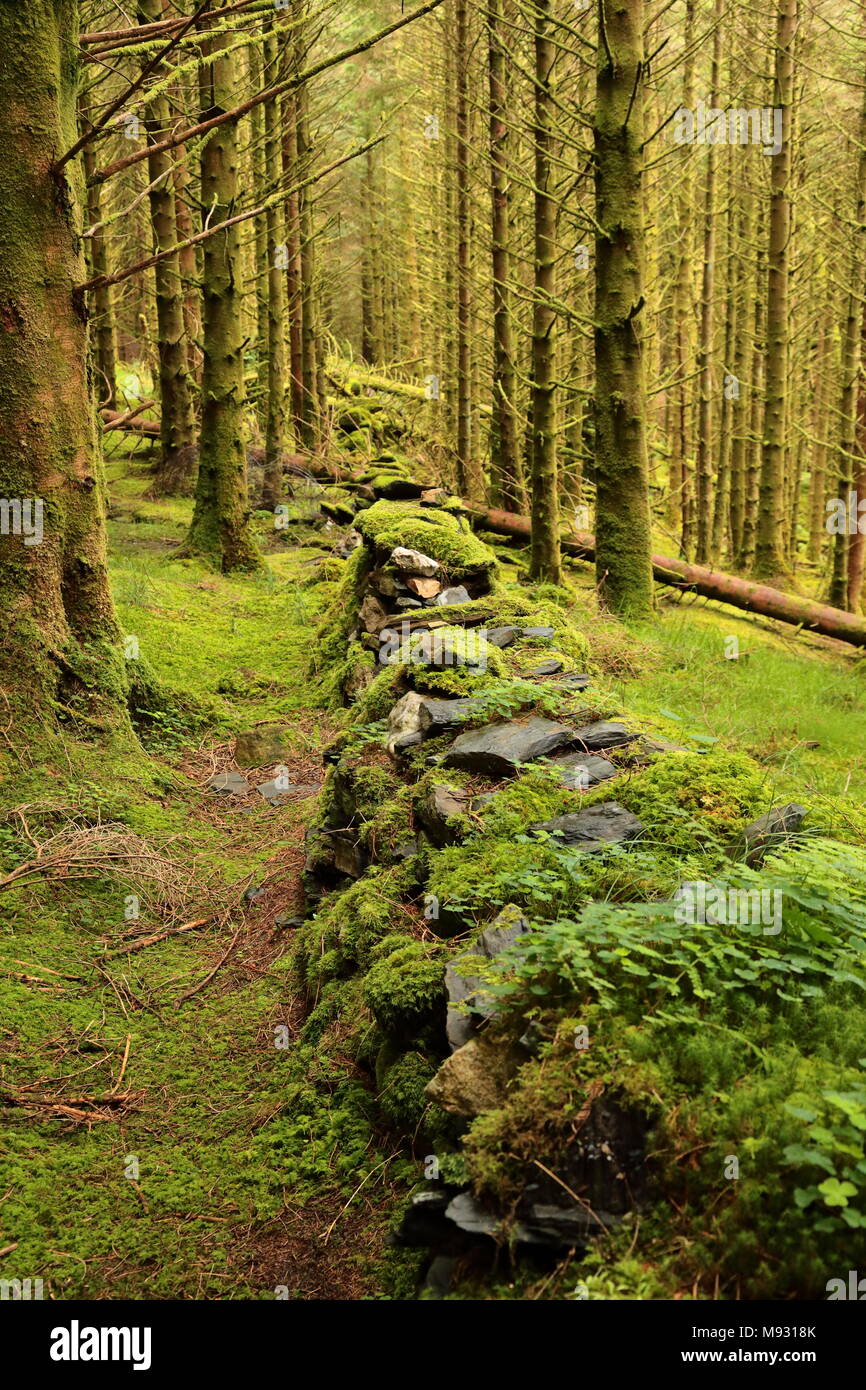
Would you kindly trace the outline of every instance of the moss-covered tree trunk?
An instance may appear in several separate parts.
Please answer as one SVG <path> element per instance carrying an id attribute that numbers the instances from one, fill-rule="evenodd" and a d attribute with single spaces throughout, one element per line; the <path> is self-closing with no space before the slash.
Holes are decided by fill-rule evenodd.
<path id="1" fill-rule="evenodd" d="M 669 522 L 680 528 L 687 554 L 692 544 L 692 504 L 689 465 L 691 438 L 691 376 L 694 360 L 694 218 L 693 195 L 694 181 L 691 170 L 692 146 L 684 146 L 678 177 L 678 193 L 676 207 L 677 235 L 677 254 L 673 312 L 675 386 L 672 391 L 672 418 L 669 496 L 666 511 Z M 684 17 L 683 106 L 690 111 L 694 106 L 694 48 L 695 0 L 686 0 Z"/>
<path id="2" fill-rule="evenodd" d="M 286 393 L 284 331 L 285 309 L 285 280 L 278 248 L 283 245 L 284 225 L 282 205 L 272 204 L 266 213 L 267 267 L 267 359 L 268 363 L 265 453 L 262 505 L 273 510 L 282 496 L 282 462 L 285 443 L 286 417 L 285 401 Z M 279 120 L 279 98 L 266 102 L 264 113 L 264 162 L 266 187 L 271 188 L 278 184 L 281 170 L 281 147 Z M 277 38 L 271 31 L 266 40 L 263 53 L 266 82 L 276 82 L 279 55 Z"/>
<path id="3" fill-rule="evenodd" d="M 717 172 L 717 146 L 710 143 L 706 158 L 703 210 L 703 249 L 701 283 L 701 301 L 697 364 L 699 389 L 695 469 L 696 481 L 696 539 L 695 556 L 698 564 L 708 564 L 711 558 L 712 540 L 713 475 L 716 443 L 713 436 L 715 382 L 714 361 L 714 309 L 716 266 L 716 222 L 715 195 Z M 715 0 L 710 108 L 715 109 L 719 90 L 723 0 Z"/>
<path id="4" fill-rule="evenodd" d="M 285 213 L 287 257 L 286 276 L 286 302 L 288 317 L 289 374 L 291 387 L 291 410 L 295 445 L 299 446 L 302 438 L 303 390 L 301 331 L 301 271 L 299 205 L 297 192 L 293 192 L 287 200 Z M 298 175 L 296 100 L 294 91 L 285 93 L 282 105 L 282 165 L 284 182 L 291 188 L 297 183 Z M 287 78 L 295 69 L 294 44 L 287 42 L 284 47 L 283 77 Z"/>
<path id="5" fill-rule="evenodd" d="M 557 211 L 552 182 L 554 100 L 552 82 L 556 50 L 552 32 L 550 0 L 534 0 L 535 96 L 533 135 L 535 161 L 534 184 L 534 247 L 535 279 L 533 311 L 531 408 L 532 414 L 531 518 L 530 577 L 559 584 L 561 577 L 558 485 L 556 451 L 555 287 Z"/>
<path id="6" fill-rule="evenodd" d="M 123 724 L 127 674 L 107 581 L 100 448 L 88 371 L 87 314 L 78 286 L 87 278 L 80 240 L 84 195 L 81 166 L 71 161 L 58 170 L 53 162 L 77 140 L 78 18 L 75 0 L 28 0 L 27 4 L 0 3 L 0 465 L 0 684 L 9 703 L 3 720 L 7 735 L 41 719 L 43 727 L 70 712 L 108 727 Z"/>
<path id="7" fill-rule="evenodd" d="M 851 237 L 851 250 L 847 280 L 846 307 L 842 341 L 841 380 L 837 434 L 837 496 L 848 508 L 849 498 L 854 502 L 853 516 L 858 518 L 857 505 L 859 492 L 858 477 L 862 461 L 855 456 L 858 435 L 857 422 L 860 392 L 861 348 L 866 282 L 864 263 L 866 256 L 866 86 L 864 84 L 858 134 L 859 152 L 857 156 L 854 195 L 855 206 Z M 859 597 L 862 586 L 862 560 L 854 549 L 855 563 L 851 563 L 852 538 L 847 527 L 838 529 L 833 539 L 833 570 L 829 599 L 833 606 L 859 608 Z"/>
<path id="8" fill-rule="evenodd" d="M 301 432 L 303 448 L 312 451 L 316 447 L 319 431 L 318 366 L 319 349 L 316 292 L 316 263 L 313 215 L 310 189 L 306 188 L 299 192 L 299 220 L 301 275 L 300 299 L 301 303 L 301 362 L 303 387 Z M 301 177 L 307 177 L 312 171 L 312 149 L 308 110 L 309 100 L 306 85 L 301 85 L 296 92 L 298 158 Z"/>
<path id="9" fill-rule="evenodd" d="M 516 381 L 510 284 L 510 176 L 508 168 L 509 131 L 507 107 L 507 89 L 502 0 L 489 0 L 487 7 L 488 48 L 490 168 L 492 209 L 491 218 L 493 314 L 493 417 L 491 435 L 491 484 L 494 504 L 506 510 L 521 511 L 526 503 L 518 441 L 516 410 Z"/>
<path id="10" fill-rule="evenodd" d="M 596 488 L 596 567 L 600 594 L 614 612 L 637 617 L 647 615 L 654 609 L 646 432 L 646 392 L 640 326 L 643 304 L 644 247 L 642 179 L 644 157 L 642 5 L 636 0 L 598 0 L 599 31 L 595 129 L 596 248 L 595 360 Z"/>
<path id="11" fill-rule="evenodd" d="M 259 559 L 250 528 L 247 492 L 244 413 L 245 409 L 242 319 L 242 289 L 239 227 L 234 225 L 207 238 L 203 244 L 203 337 L 202 410 L 199 469 L 193 516 L 185 549 L 211 556 L 225 571 L 257 568 Z M 237 134 L 234 120 L 217 127 L 204 144 L 201 157 L 201 197 L 205 215 L 214 226 L 232 217 L 238 195 Z M 207 53 L 219 55 L 200 69 L 202 120 L 232 109 L 236 102 L 233 55 L 226 53 L 232 38 L 222 35 L 206 40 Z"/>
<path id="12" fill-rule="evenodd" d="M 766 314 L 766 364 L 760 485 L 753 573 L 756 578 L 775 581 L 783 588 L 790 574 L 784 545 L 789 345 L 790 329 L 789 304 L 792 150 L 791 134 L 794 93 L 794 45 L 798 15 L 798 0 L 780 0 L 776 28 L 774 108 L 781 110 L 782 149 L 771 157 L 771 187 Z"/>
<path id="13" fill-rule="evenodd" d="M 457 305 L 457 418 L 456 457 L 458 489 L 473 500 L 479 501 L 479 471 L 474 468 L 471 453 L 471 384 L 472 370 L 471 349 L 470 206 L 469 93 L 469 48 L 467 0 L 455 0 L 456 120 Z"/>
<path id="14" fill-rule="evenodd" d="M 735 251 L 736 275 L 734 292 L 736 303 L 735 313 L 736 321 L 732 370 L 736 385 L 736 393 L 732 400 L 732 436 L 730 465 L 731 483 L 730 506 L 731 554 L 734 558 L 741 552 L 746 500 L 746 459 L 749 401 L 745 390 L 750 328 L 749 312 L 750 304 L 749 253 L 752 242 L 754 222 L 754 196 L 748 189 L 743 195 L 737 218 L 738 243 Z"/>
<path id="15" fill-rule="evenodd" d="M 267 219 L 264 215 L 255 218 L 253 239 L 256 334 L 256 421 L 260 429 L 266 422 L 268 395 L 268 290 L 269 276 Z M 251 162 L 255 201 L 262 202 L 269 194 L 265 162 L 264 111 L 262 106 L 256 106 L 250 113 L 250 143 L 248 157 Z M 262 72 L 262 53 L 259 44 L 252 44 L 248 52 L 249 78 L 253 91 L 259 92 L 269 79 Z"/>
<path id="16" fill-rule="evenodd" d="M 185 335 L 184 300 L 179 255 L 176 251 L 159 261 L 154 267 L 159 388 L 161 415 L 161 450 L 152 488 L 156 495 L 189 495 L 193 491 L 196 451 L 194 408 Z M 148 159 L 149 196 L 154 252 L 167 252 L 177 244 L 177 223 L 171 153 L 152 149 L 169 132 L 171 122 L 168 96 L 163 90 L 148 101 L 145 122 L 150 153 Z M 138 0 L 138 23 L 145 24 L 156 22 L 163 17 L 162 0 Z"/>
<path id="17" fill-rule="evenodd" d="M 115 410 L 118 401 L 116 373 L 117 361 L 115 320 L 112 285 L 103 283 L 93 290 L 90 304 L 93 353 L 98 378 L 96 386 L 100 406 Z M 103 228 L 102 189 L 100 185 L 87 185 L 87 222 L 93 230 L 86 243 L 89 278 L 95 278 L 110 274 L 107 239 Z M 88 143 L 83 152 L 85 178 L 89 179 L 96 170 L 96 156 L 93 144 Z M 82 109 L 82 124 L 90 124 L 86 109 Z"/>

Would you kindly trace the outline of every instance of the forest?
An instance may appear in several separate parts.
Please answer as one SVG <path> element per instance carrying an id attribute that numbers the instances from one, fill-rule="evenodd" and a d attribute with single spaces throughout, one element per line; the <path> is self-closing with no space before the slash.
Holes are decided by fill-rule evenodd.
<path id="1" fill-rule="evenodd" d="M 0 1302 L 545 1302 L 682 1304 L 693 1337 L 734 1303 L 798 1305 L 866 1299 L 866 0 L 275 0 L 0 0 Z M 85 1330 L 61 1335 L 51 1360 L 100 1359 L 98 1331 Z"/>

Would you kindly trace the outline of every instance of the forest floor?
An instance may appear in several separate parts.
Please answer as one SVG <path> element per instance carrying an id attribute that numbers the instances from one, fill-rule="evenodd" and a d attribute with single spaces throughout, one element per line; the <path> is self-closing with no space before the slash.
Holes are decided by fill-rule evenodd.
<path id="1" fill-rule="evenodd" d="M 0 877 L 35 852 L 35 845 L 70 822 L 98 838 L 110 824 L 160 858 L 159 894 L 143 893 L 140 918 L 129 918 L 132 877 L 107 864 L 85 879 L 69 859 L 3 893 L 0 939 L 0 1115 L 4 1152 L 0 1182 L 0 1278 L 41 1278 L 52 1298 L 411 1298 L 418 1255 L 388 1248 L 389 1224 L 417 1169 L 401 1156 L 398 1138 L 378 1131 L 369 1092 L 344 1059 L 295 1044 L 303 1003 L 291 969 L 291 932 L 276 919 L 299 912 L 304 833 L 319 799 L 308 791 L 271 807 L 254 788 L 274 775 L 273 766 L 245 772 L 253 788 L 246 797 L 221 797 L 206 786 L 213 773 L 233 769 L 233 736 L 267 719 L 292 725 L 289 780 L 308 789 L 321 781 L 321 750 L 337 726 L 308 671 L 314 633 L 334 586 L 310 581 L 324 549 L 312 531 L 261 532 L 267 565 L 257 576 L 228 578 L 170 556 L 188 519 L 190 502 L 146 501 L 147 467 L 124 458 L 110 465 L 111 576 L 121 621 L 159 677 L 201 715 L 197 733 L 185 713 L 154 715 L 142 749 L 110 752 L 69 732 L 64 755 L 46 765 L 38 747 L 15 753 L 17 770 L 0 784 Z M 633 633 L 634 659 L 607 671 L 629 709 L 675 719 L 689 739 L 739 746 L 814 798 L 866 797 L 866 756 L 857 712 L 862 706 L 864 662 L 849 649 L 720 608 L 686 601 L 662 608 L 660 620 Z M 723 640 L 739 637 L 739 660 L 724 660 Z M 575 565 L 569 582 L 592 585 L 589 569 Z M 523 556 L 501 552 L 516 576 Z M 176 933 L 145 946 L 143 939 L 165 931 Z"/>

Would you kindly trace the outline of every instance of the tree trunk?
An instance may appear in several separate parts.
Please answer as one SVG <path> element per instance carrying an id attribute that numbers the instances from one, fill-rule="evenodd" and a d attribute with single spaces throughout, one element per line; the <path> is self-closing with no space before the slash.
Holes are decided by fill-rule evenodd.
<path id="1" fill-rule="evenodd" d="M 853 517 L 858 519 L 857 502 L 859 489 L 855 487 L 855 452 L 857 441 L 857 417 L 861 364 L 861 337 L 864 309 L 866 238 L 866 85 L 864 85 L 858 135 L 859 154 L 857 160 L 854 224 L 851 230 L 851 248 L 847 279 L 848 289 L 842 349 L 838 447 L 837 494 Z M 851 539 L 847 526 L 838 528 L 833 540 L 833 572 L 830 590 L 830 603 L 841 606 L 849 601 L 856 586 L 855 606 L 859 607 L 859 593 L 862 581 L 862 558 L 854 565 L 861 570 L 853 585 L 849 583 L 849 552 Z"/>
<path id="2" fill-rule="evenodd" d="M 286 274 L 286 300 L 289 323 L 289 366 L 293 427 L 296 447 L 300 447 L 302 436 L 303 402 L 303 381 L 301 335 L 301 272 L 299 204 L 298 193 L 293 192 L 286 202 L 287 267 Z M 291 188 L 298 180 L 297 135 L 297 105 L 294 92 L 287 92 L 283 102 L 283 116 L 282 166 L 284 178 Z M 289 67 L 294 46 L 287 43 L 285 72 Z"/>
<path id="3" fill-rule="evenodd" d="M 107 580 L 100 447 L 88 372 L 87 313 L 79 290 L 86 274 L 81 247 L 82 213 L 85 203 L 81 166 L 71 162 L 58 171 L 52 162 L 77 140 L 78 18 L 75 0 L 32 0 L 27 4 L 0 4 L 0 297 L 3 331 L 0 335 L 0 563 L 0 685 L 7 695 L 6 742 L 35 733 L 35 722 L 81 720 L 102 730 L 128 726 L 124 709 L 128 677 Z"/>
<path id="4" fill-rule="evenodd" d="M 457 422 L 456 455 L 458 489 L 474 500 L 482 500 L 479 488 L 479 471 L 473 466 L 471 443 L 471 313 L 470 246 L 469 129 L 469 103 L 468 84 L 469 50 L 467 0 L 456 0 L 455 60 L 456 64 L 456 185 L 457 207 Z"/>
<path id="5" fill-rule="evenodd" d="M 112 286 L 104 284 L 92 290 L 91 308 L 93 352 L 98 379 L 96 385 L 99 401 L 102 408 L 113 409 L 118 405 L 116 375 L 117 361 L 115 323 Z M 89 276 L 93 278 L 110 273 L 105 231 L 100 229 L 86 240 Z M 87 219 L 90 227 L 97 227 L 102 220 L 102 191 L 100 185 L 87 186 Z M 96 169 L 96 157 L 94 147 L 91 143 L 85 146 L 83 153 L 85 176 L 88 180 Z M 86 111 L 82 107 L 82 125 L 90 121 Z"/>
<path id="6" fill-rule="evenodd" d="M 267 384 L 265 461 L 261 507 L 272 510 L 279 504 L 282 493 L 282 459 L 285 446 L 286 415 L 285 408 L 286 387 L 284 338 L 285 296 L 284 268 L 277 249 L 283 245 L 283 208 L 279 203 L 269 206 L 266 215 L 267 283 Z M 264 106 L 264 161 L 265 185 L 270 189 L 280 181 L 281 151 L 278 98 L 274 98 Z M 272 83 L 276 81 L 278 62 L 278 39 L 270 32 L 263 48 L 265 80 Z"/>
<path id="7" fill-rule="evenodd" d="M 638 0 L 598 0 L 599 31 L 595 133 L 596 225 L 596 278 L 595 347 L 596 381 L 596 564 L 600 596 L 616 613 L 638 617 L 649 615 L 654 605 L 651 566 L 651 538 L 646 440 L 646 394 L 639 319 L 643 303 L 643 212 L 642 185 L 644 124 L 643 117 L 643 8 Z"/>
<path id="8" fill-rule="evenodd" d="M 689 471 L 691 400 L 691 382 L 685 379 L 691 375 L 694 358 L 694 256 L 692 150 L 686 145 L 679 174 L 680 193 L 677 202 L 677 267 L 673 309 L 674 321 L 674 364 L 676 383 L 672 392 L 673 426 L 671 436 L 671 455 L 668 505 L 666 509 L 668 520 L 678 528 L 691 546 L 691 508 Z M 688 111 L 694 107 L 694 38 L 695 0 L 686 0 L 683 43 L 684 48 L 683 105 Z"/>
<path id="9" fill-rule="evenodd" d="M 315 449 L 318 437 L 319 405 L 317 390 L 318 360 L 318 331 L 315 292 L 315 248 L 311 196 L 309 188 L 299 192 L 299 215 L 301 278 L 301 338 L 303 391 L 302 396 L 302 446 L 309 451 Z M 311 148 L 308 117 L 308 94 L 306 86 L 301 86 L 296 92 L 297 132 L 299 167 L 302 177 L 311 171 Z"/>
<path id="10" fill-rule="evenodd" d="M 714 376 L 714 309 L 716 242 L 715 195 L 717 168 L 717 147 L 713 142 L 707 150 L 703 214 L 703 252 L 700 329 L 697 363 L 699 388 L 698 420 L 696 450 L 696 495 L 697 531 L 696 556 L 698 563 L 705 564 L 711 559 L 712 543 L 713 470 L 714 445 L 713 432 Z M 710 107 L 715 110 L 718 96 L 720 76 L 722 18 L 724 0 L 715 0 L 713 48 Z"/>
<path id="11" fill-rule="evenodd" d="M 161 449 L 152 489 L 155 495 L 190 495 L 193 490 L 196 453 L 195 420 L 185 338 L 184 301 L 179 256 L 177 252 L 160 260 L 154 267 L 159 388 L 161 407 Z M 174 184 L 171 171 L 172 153 L 152 150 L 148 159 L 149 198 L 154 251 L 161 254 L 177 245 L 177 224 Z M 161 92 L 148 102 L 145 121 L 148 143 L 151 147 L 168 133 L 171 122 L 168 96 Z M 138 23 L 148 24 L 163 18 L 162 0 L 138 0 Z M 158 80 L 165 76 L 158 69 Z"/>
<path id="12" fill-rule="evenodd" d="M 789 336 L 789 260 L 791 217 L 790 187 L 792 168 L 791 132 L 794 91 L 793 49 L 798 20 L 798 0 L 780 0 L 776 34 L 774 107 L 782 112 L 782 149 L 771 157 L 771 187 L 766 322 L 766 363 L 764 421 L 754 569 L 757 578 L 785 579 L 789 570 L 784 544 Z"/>
<path id="13" fill-rule="evenodd" d="M 866 648 L 866 617 L 819 603 L 713 569 L 692 564 L 677 558 L 653 554 L 651 558 L 651 573 L 659 583 L 698 595 L 849 643 L 859 648 Z M 471 520 L 482 529 L 520 540 L 529 540 L 531 526 L 527 518 L 504 512 L 471 507 L 467 505 Z M 562 552 L 586 560 L 597 559 L 597 537 L 587 533 L 574 535 L 561 541 Z"/>
<path id="14" fill-rule="evenodd" d="M 502 0 L 489 0 L 487 8 L 489 97 L 489 130 L 492 213 L 491 217 L 493 301 L 493 419 L 491 433 L 491 485 L 495 501 L 506 509 L 521 508 L 526 502 L 521 469 L 515 408 L 516 382 L 510 288 L 510 194 L 509 189 L 506 63 L 502 31 Z"/>
<path id="15" fill-rule="evenodd" d="M 213 235 L 203 242 L 203 367 L 200 460 L 194 512 L 186 547 L 216 559 L 225 571 L 256 568 L 260 562 L 249 525 L 244 428 L 245 399 L 241 309 L 242 295 L 239 229 L 235 225 Z M 238 195 L 236 122 L 228 122 L 216 128 L 203 146 L 201 161 L 201 194 L 204 211 L 214 225 L 231 217 Z M 231 36 L 221 35 L 203 42 L 207 55 L 220 55 L 200 69 L 202 119 L 209 119 L 232 108 L 236 100 L 233 56 L 223 51 L 232 44 Z"/>

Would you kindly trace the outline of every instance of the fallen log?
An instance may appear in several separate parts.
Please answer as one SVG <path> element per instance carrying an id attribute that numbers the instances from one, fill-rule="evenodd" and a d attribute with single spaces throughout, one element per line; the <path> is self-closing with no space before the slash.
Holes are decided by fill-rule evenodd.
<path id="1" fill-rule="evenodd" d="M 774 588 L 671 557 L 652 555 L 653 577 L 660 583 L 691 592 L 846 642 L 860 648 L 866 648 L 866 617 L 783 592 Z M 495 534 L 529 540 L 531 529 L 529 519 L 517 514 L 468 506 L 466 510 L 474 524 Z M 590 561 L 595 559 L 595 537 L 588 533 L 577 532 L 562 541 L 562 552 Z"/>
<path id="2" fill-rule="evenodd" d="M 151 401 L 134 409 L 128 410 L 122 413 L 105 408 L 101 409 L 100 414 L 105 431 L 120 431 L 134 433 L 148 438 L 159 439 L 160 435 L 160 425 L 158 421 L 152 420 L 141 420 L 136 418 L 142 410 L 151 406 L 155 403 Z"/>

